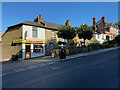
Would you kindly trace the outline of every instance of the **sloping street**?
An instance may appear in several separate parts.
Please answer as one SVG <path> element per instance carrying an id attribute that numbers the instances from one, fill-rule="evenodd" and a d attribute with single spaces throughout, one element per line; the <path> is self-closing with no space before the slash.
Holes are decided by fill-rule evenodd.
<path id="1" fill-rule="evenodd" d="M 118 86 L 118 58 L 120 55 L 119 50 L 120 52 L 120 49 L 116 49 L 118 50 L 114 50 L 106 52 L 93 55 L 86 56 L 84 57 L 80 57 L 66 61 L 56 63 L 38 68 L 34 68 L 29 70 L 19 72 L 3 76 L 3 88 L 117 88 Z"/>

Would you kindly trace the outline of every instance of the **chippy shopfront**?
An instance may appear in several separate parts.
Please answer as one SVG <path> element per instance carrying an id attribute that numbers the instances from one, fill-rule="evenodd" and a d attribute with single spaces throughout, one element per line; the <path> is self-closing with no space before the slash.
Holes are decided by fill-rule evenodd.
<path id="1" fill-rule="evenodd" d="M 27 59 L 37 57 L 46 55 L 45 54 L 45 40 L 33 39 L 29 39 L 23 40 L 25 39 L 22 39 L 18 40 L 14 40 L 13 43 L 20 44 L 21 42 L 22 46 L 22 59 Z"/>

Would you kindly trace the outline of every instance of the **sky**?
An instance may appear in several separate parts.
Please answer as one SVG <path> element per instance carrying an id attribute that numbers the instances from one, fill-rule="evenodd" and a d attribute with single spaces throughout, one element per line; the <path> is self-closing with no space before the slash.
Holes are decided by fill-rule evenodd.
<path id="1" fill-rule="evenodd" d="M 26 21 L 33 21 L 38 15 L 42 14 L 43 20 L 46 21 L 55 23 L 64 25 L 66 21 L 66 20 L 70 20 L 71 24 L 72 28 L 73 27 L 77 26 L 78 27 L 83 23 L 85 23 L 89 25 L 90 27 L 93 23 L 93 17 L 96 17 L 96 21 L 100 20 L 102 16 L 106 16 L 105 17 L 106 22 L 111 23 L 119 22 L 118 21 L 118 3 L 116 2 L 2 2 L 2 31 L 3 31 L 7 30 L 7 27 L 10 26 Z"/>

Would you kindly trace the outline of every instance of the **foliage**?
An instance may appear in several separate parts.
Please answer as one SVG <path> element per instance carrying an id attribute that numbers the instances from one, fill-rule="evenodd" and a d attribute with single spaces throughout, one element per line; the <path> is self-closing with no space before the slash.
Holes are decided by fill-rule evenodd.
<path id="1" fill-rule="evenodd" d="M 118 25 L 120 30 L 120 22 L 114 24 L 117 25 Z"/>
<path id="2" fill-rule="evenodd" d="M 101 42 L 95 39 L 94 41 L 91 41 L 91 43 L 99 43 Z"/>
<path id="3" fill-rule="evenodd" d="M 115 44 L 115 40 L 108 40 L 104 42 L 102 43 L 104 44 Z"/>
<path id="4" fill-rule="evenodd" d="M 62 25 L 64 26 L 59 27 L 58 29 L 58 33 L 57 34 L 59 38 L 61 38 L 69 40 L 73 39 L 76 35 L 76 32 L 74 28 L 70 26 Z"/>
<path id="5" fill-rule="evenodd" d="M 95 41 L 91 43 L 88 45 L 88 48 L 91 48 L 93 50 L 99 49 L 101 47 L 101 43 L 100 45 L 99 41 Z"/>
<path id="6" fill-rule="evenodd" d="M 85 42 L 86 39 L 90 40 L 92 37 L 93 32 L 92 28 L 87 25 L 88 24 L 82 24 L 78 29 L 78 31 L 77 31 L 79 39 L 82 39 L 83 38 Z"/>
<path id="7" fill-rule="evenodd" d="M 114 38 L 115 42 L 120 44 L 120 35 L 119 35 Z"/>

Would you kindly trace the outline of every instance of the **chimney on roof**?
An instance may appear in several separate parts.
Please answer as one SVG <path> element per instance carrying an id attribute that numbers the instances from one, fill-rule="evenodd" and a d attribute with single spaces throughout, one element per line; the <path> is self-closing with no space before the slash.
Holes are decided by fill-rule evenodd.
<path id="1" fill-rule="evenodd" d="M 37 21 L 40 25 L 40 20 L 38 15 L 37 17 Z"/>
<path id="2" fill-rule="evenodd" d="M 93 21 L 93 26 L 96 27 L 96 24 L 95 26 L 96 22 L 96 18 L 94 16 Z"/>
<path id="3" fill-rule="evenodd" d="M 40 22 L 43 22 L 43 19 L 41 13 L 39 17 L 40 18 Z"/>
<path id="4" fill-rule="evenodd" d="M 107 25 L 107 23 L 105 23 L 105 28 Z"/>
<path id="5" fill-rule="evenodd" d="M 105 22 L 105 18 L 104 15 L 101 19 L 104 24 Z"/>
<path id="6" fill-rule="evenodd" d="M 39 24 L 44 21 L 43 20 L 41 13 L 39 16 L 38 15 L 36 19 L 34 19 L 34 22 L 38 22 Z"/>
<path id="7" fill-rule="evenodd" d="M 70 20 L 67 20 L 65 24 L 67 26 L 71 26 Z"/>

